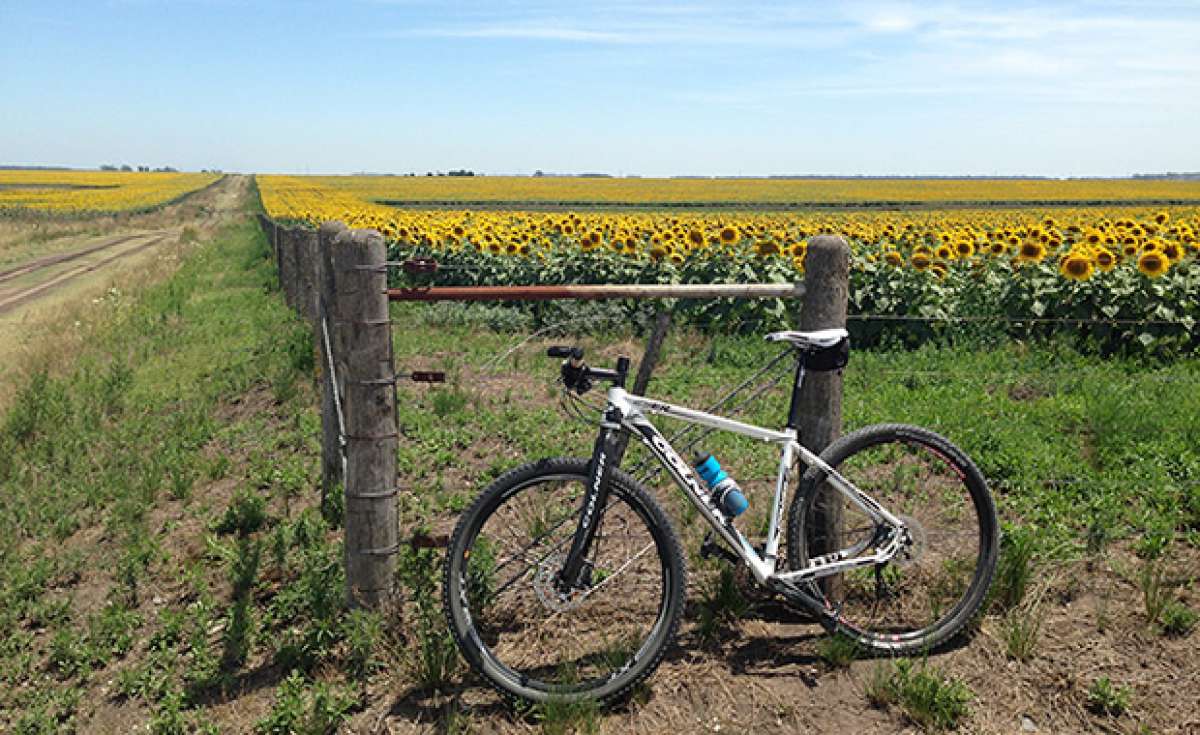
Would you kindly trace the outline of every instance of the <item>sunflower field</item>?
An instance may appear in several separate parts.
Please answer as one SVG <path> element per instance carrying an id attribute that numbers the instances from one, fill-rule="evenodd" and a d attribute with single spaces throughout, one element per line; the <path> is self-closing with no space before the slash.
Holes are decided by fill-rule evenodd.
<path id="1" fill-rule="evenodd" d="M 1106 196 L 1131 196 L 1124 205 L 985 207 L 768 211 L 704 208 L 686 212 L 654 210 L 652 200 L 640 211 L 497 208 L 398 208 L 378 203 L 392 180 L 379 177 L 262 177 L 258 179 L 263 205 L 272 218 L 315 226 L 328 219 L 376 229 L 393 242 L 394 257 L 430 256 L 448 266 L 430 281 L 438 285 L 791 281 L 802 277 L 809 238 L 826 232 L 844 235 L 852 247 L 851 306 L 853 331 L 860 342 L 898 341 L 910 344 L 955 334 L 1029 336 L 1065 333 L 1100 350 L 1145 349 L 1166 353 L 1195 350 L 1199 343 L 1194 328 L 1200 315 L 1200 205 L 1137 205 L 1139 182 L 969 181 L 971 185 L 1061 184 L 1064 190 L 1040 192 L 1047 201 L 1065 201 L 1079 195 L 1077 183 L 1108 187 Z M 680 305 L 690 319 L 703 325 L 760 330 L 786 323 L 789 311 L 782 302 L 710 302 Z M 903 197 L 885 187 L 914 186 L 912 197 L 925 196 L 929 188 L 963 182 L 905 180 L 880 183 L 876 197 Z M 565 187 L 559 201 L 578 201 L 577 179 L 536 179 Z M 755 182 L 720 180 L 720 185 L 740 184 L 753 194 Z M 709 181 L 679 180 L 694 188 Z M 955 189 L 954 196 L 969 198 L 968 189 Z M 640 187 L 654 180 L 635 180 Z"/>
<path id="2" fill-rule="evenodd" d="M 221 176 L 207 173 L 87 171 L 62 170 L 0 170 L 0 212 L 29 211 L 58 214 L 108 213 L 146 210 L 169 203 L 185 195 L 214 183 Z"/>

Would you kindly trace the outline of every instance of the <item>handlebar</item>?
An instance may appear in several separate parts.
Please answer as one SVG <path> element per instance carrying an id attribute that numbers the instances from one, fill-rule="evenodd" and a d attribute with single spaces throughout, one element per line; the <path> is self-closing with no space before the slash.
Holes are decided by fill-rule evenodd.
<path id="1" fill-rule="evenodd" d="M 617 359 L 616 369 L 592 368 L 583 363 L 583 348 L 576 346 L 550 346 L 547 351 L 548 357 L 565 358 L 560 369 L 561 377 L 566 388 L 575 391 L 581 395 L 591 389 L 593 379 L 607 380 L 619 387 L 624 387 L 630 361 L 628 357 L 622 356 Z"/>

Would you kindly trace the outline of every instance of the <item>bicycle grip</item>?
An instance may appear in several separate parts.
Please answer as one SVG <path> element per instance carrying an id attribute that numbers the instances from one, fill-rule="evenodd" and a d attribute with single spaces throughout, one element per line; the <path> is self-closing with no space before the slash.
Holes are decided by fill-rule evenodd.
<path id="1" fill-rule="evenodd" d="M 583 356 L 583 351 L 581 347 L 559 346 L 550 346 L 547 351 L 547 356 L 559 358 L 571 358 L 575 360 L 580 360 Z"/>

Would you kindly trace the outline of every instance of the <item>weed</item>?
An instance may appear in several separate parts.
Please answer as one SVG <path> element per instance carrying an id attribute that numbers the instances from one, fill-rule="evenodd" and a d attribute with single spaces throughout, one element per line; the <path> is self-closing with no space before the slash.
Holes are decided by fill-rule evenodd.
<path id="1" fill-rule="evenodd" d="M 817 653 L 820 658 L 832 667 L 837 668 L 844 668 L 861 656 L 863 652 L 862 647 L 857 641 L 843 634 L 835 633 L 821 640 L 817 645 Z"/>
<path id="2" fill-rule="evenodd" d="M 1147 524 L 1141 535 L 1134 543 L 1134 551 L 1143 559 L 1153 561 L 1161 558 L 1172 541 L 1174 534 L 1174 525 L 1172 521 L 1164 518 L 1153 518 Z"/>
<path id="3" fill-rule="evenodd" d="M 1187 636 L 1195 628 L 1200 616 L 1195 611 L 1179 601 L 1171 601 L 1164 606 L 1158 618 L 1160 628 L 1164 634 L 1177 637 Z"/>
<path id="4" fill-rule="evenodd" d="M 1169 594 L 1166 584 L 1164 567 L 1160 562 L 1152 560 L 1147 562 L 1141 567 L 1137 579 L 1142 598 L 1147 620 L 1150 624 L 1155 624 L 1160 620 L 1169 600 Z"/>
<path id="5" fill-rule="evenodd" d="M 349 676 L 363 684 L 382 665 L 376 654 L 376 647 L 381 638 L 383 624 L 382 617 L 377 613 L 357 609 L 350 612 L 342 622 L 342 635 L 347 644 L 346 666 Z"/>
<path id="6" fill-rule="evenodd" d="M 1087 703 L 1088 709 L 1097 714 L 1112 716 L 1120 716 L 1128 710 L 1132 696 L 1132 690 L 1125 686 L 1114 686 L 1109 677 L 1105 676 L 1095 680 L 1089 688 L 1087 695 Z"/>
<path id="7" fill-rule="evenodd" d="M 1001 622 L 1001 628 L 1006 654 L 1011 660 L 1027 661 L 1033 657 L 1039 638 L 1042 622 L 1042 614 L 1040 605 L 1010 609 L 1004 616 Z"/>
<path id="8" fill-rule="evenodd" d="M 186 735 L 190 730 L 188 721 L 185 715 L 185 699 L 183 693 L 177 690 L 172 690 L 159 700 L 154 708 L 153 714 L 150 720 L 149 729 L 152 735 Z"/>
<path id="9" fill-rule="evenodd" d="M 408 599 L 414 603 L 416 619 L 408 625 L 413 634 L 412 643 L 414 649 L 410 665 L 414 677 L 419 687 L 436 690 L 443 688 L 457 672 L 460 664 L 457 646 L 451 633 L 447 630 L 442 612 L 439 589 L 441 563 L 434 549 L 420 548 L 409 548 L 402 551 L 398 561 L 398 574 L 407 591 Z"/>
<path id="10" fill-rule="evenodd" d="M 542 732 L 546 735 L 567 735 L 571 733 L 593 734 L 599 732 L 600 718 L 599 704 L 590 698 L 571 701 L 561 698 L 552 697 L 547 701 L 536 706 L 532 715 L 540 724 Z"/>
<path id="11" fill-rule="evenodd" d="M 901 659 L 889 664 L 876 664 L 865 687 L 866 696 L 872 705 L 881 708 L 898 705 L 909 720 L 921 727 L 942 730 L 954 729 L 969 712 L 969 704 L 974 695 L 962 681 L 948 678 L 938 670 L 929 668 L 923 664 L 919 666 L 909 659 Z"/>
<path id="12" fill-rule="evenodd" d="M 220 534 L 226 534 L 237 533 L 244 536 L 253 533 L 263 527 L 267 523 L 266 500 L 261 494 L 247 488 L 242 488 L 236 492 L 225 512 L 213 526 L 213 530 Z"/>
<path id="13" fill-rule="evenodd" d="M 460 412 L 465 406 L 467 402 L 467 394 L 458 388 L 438 389 L 430 391 L 430 398 L 434 414 L 441 418 Z"/>
<path id="14" fill-rule="evenodd" d="M 733 567 L 727 564 L 722 564 L 718 574 L 709 578 L 704 586 L 699 603 L 699 618 L 697 629 L 701 640 L 710 643 L 714 642 L 722 630 L 739 620 L 749 611 L 749 604 L 738 588 Z"/>
<path id="15" fill-rule="evenodd" d="M 1034 537 L 1032 533 L 1019 529 L 1012 529 L 1002 536 L 1001 548 L 994 580 L 989 594 L 992 608 L 1002 612 L 1011 610 L 1019 605 L 1024 598 L 1033 572 Z"/>
<path id="16" fill-rule="evenodd" d="M 275 702 L 270 713 L 255 724 L 255 732 L 261 735 L 324 735 L 335 732 L 354 706 L 354 699 L 340 688 L 321 682 L 309 685 L 299 671 L 294 671 L 278 686 Z"/>

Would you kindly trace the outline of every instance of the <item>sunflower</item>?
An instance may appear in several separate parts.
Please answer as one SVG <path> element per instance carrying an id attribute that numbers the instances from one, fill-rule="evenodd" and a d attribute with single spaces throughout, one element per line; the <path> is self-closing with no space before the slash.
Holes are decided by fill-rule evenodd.
<path id="1" fill-rule="evenodd" d="M 1018 263 L 1037 263 L 1044 259 L 1047 253 L 1045 245 L 1036 240 L 1026 240 L 1019 248 L 1016 259 Z"/>
<path id="2" fill-rule="evenodd" d="M 1109 272 L 1116 266 L 1116 258 L 1110 251 L 1104 248 L 1097 248 L 1094 253 L 1094 258 L 1097 266 L 1103 272 Z"/>
<path id="3" fill-rule="evenodd" d="M 688 232 L 687 239 L 693 246 L 698 247 L 702 246 L 705 240 L 704 233 L 698 229 L 692 229 Z"/>
<path id="4" fill-rule="evenodd" d="M 1182 260 L 1184 256 L 1183 250 L 1178 243 L 1171 241 L 1162 245 L 1161 250 L 1162 254 L 1167 257 L 1171 264 L 1175 264 Z"/>
<path id="5" fill-rule="evenodd" d="M 973 243 L 965 240 L 961 240 L 956 244 L 955 249 L 959 258 L 966 259 L 974 255 L 975 251 L 975 247 Z"/>
<path id="6" fill-rule="evenodd" d="M 932 259 L 929 254 L 923 251 L 916 251 L 913 255 L 910 262 L 915 269 L 922 272 L 928 269 L 932 263 Z"/>
<path id="7" fill-rule="evenodd" d="M 1137 263 L 1138 269 L 1142 274 L 1152 278 L 1156 278 L 1166 273 L 1169 267 L 1169 262 L 1162 253 L 1155 251 L 1146 251 L 1138 259 Z"/>
<path id="8" fill-rule="evenodd" d="M 940 260 L 933 263 L 929 266 L 929 270 L 940 279 L 944 278 L 948 271 L 948 266 L 946 262 Z"/>
<path id="9" fill-rule="evenodd" d="M 780 254 L 781 250 L 778 244 L 772 240 L 762 240 L 756 243 L 755 248 L 756 253 L 761 257 L 771 256 Z"/>
<path id="10" fill-rule="evenodd" d="M 719 239 L 724 243 L 728 244 L 732 243 L 738 239 L 738 233 L 733 227 L 727 226 L 721 229 L 719 233 Z"/>
<path id="11" fill-rule="evenodd" d="M 1059 270 L 1061 275 L 1069 279 L 1079 281 L 1086 281 L 1093 275 L 1093 264 L 1091 260 L 1081 253 L 1073 252 L 1064 257 L 1060 262 Z"/>
<path id="12" fill-rule="evenodd" d="M 944 260 L 952 258 L 954 253 L 953 249 L 948 245 L 943 244 L 938 246 L 935 251 L 936 257 L 941 260 Z"/>
<path id="13" fill-rule="evenodd" d="M 1154 216 L 1154 220 L 1157 224 L 1162 225 L 1166 224 L 1169 221 L 1170 217 L 1169 213 L 1166 211 L 1160 211 Z"/>
<path id="14" fill-rule="evenodd" d="M 894 267 L 900 267 L 903 263 L 903 256 L 898 252 L 894 250 L 887 250 L 884 255 L 885 262 Z"/>

